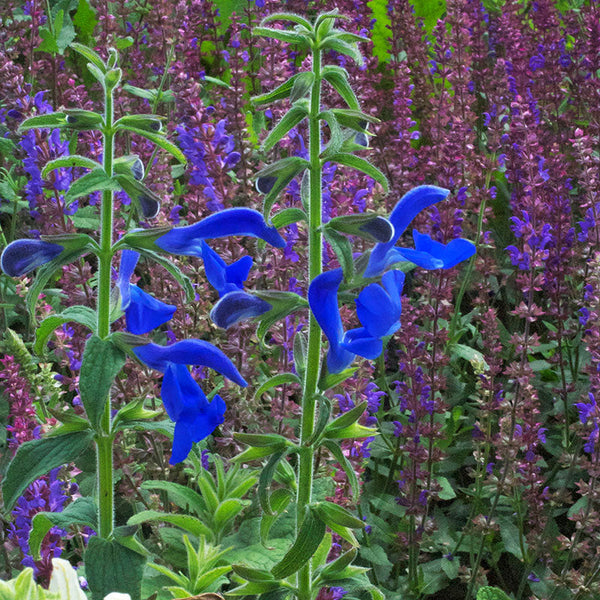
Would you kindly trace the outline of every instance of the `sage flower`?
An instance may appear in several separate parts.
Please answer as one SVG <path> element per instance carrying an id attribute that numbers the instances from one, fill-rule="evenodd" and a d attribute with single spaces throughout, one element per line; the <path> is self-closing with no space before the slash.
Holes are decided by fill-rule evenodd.
<path id="1" fill-rule="evenodd" d="M 30 239 L 21 239 L 11 242 L 4 250 L 0 258 L 0 267 L 6 274 L 12 277 L 19 277 L 24 275 L 44 264 L 49 262 L 58 256 L 65 249 L 61 245 L 40 240 Z"/>
<path id="2" fill-rule="evenodd" d="M 205 271 L 208 281 L 217 291 L 221 297 L 232 291 L 243 290 L 243 284 L 246 279 L 253 264 L 253 259 L 249 256 L 245 256 L 239 259 L 230 265 L 227 265 L 219 255 L 202 240 L 201 245 L 202 258 L 204 263 Z"/>

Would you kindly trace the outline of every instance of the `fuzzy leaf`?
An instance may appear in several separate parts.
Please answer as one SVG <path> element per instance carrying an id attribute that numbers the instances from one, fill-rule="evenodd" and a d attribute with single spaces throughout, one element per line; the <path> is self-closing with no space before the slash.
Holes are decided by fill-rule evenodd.
<path id="1" fill-rule="evenodd" d="M 349 153 L 338 153 L 327 158 L 327 160 L 346 166 L 353 168 L 362 172 L 371 177 L 381 184 L 385 191 L 388 192 L 388 182 L 386 176 L 376 167 L 364 159 Z"/>
<path id="2" fill-rule="evenodd" d="M 69 203 L 78 198 L 89 195 L 94 192 L 107 190 L 112 191 L 117 191 L 121 189 L 117 181 L 110 178 L 102 168 L 96 168 L 73 182 L 70 187 L 65 196 L 65 202 Z"/>
<path id="3" fill-rule="evenodd" d="M 285 136 L 290 130 L 301 122 L 308 114 L 306 107 L 302 104 L 299 103 L 292 106 L 288 112 L 283 117 L 271 131 L 263 142 L 262 146 L 262 150 L 266 152 L 273 148 L 275 144 Z"/>
<path id="4" fill-rule="evenodd" d="M 183 165 L 187 164 L 187 160 L 181 150 L 174 144 L 158 133 L 141 129 L 127 125 L 123 125 L 118 129 L 128 131 L 146 138 L 172 155 Z"/>
<path id="5" fill-rule="evenodd" d="M 259 399 L 261 395 L 267 391 L 277 386 L 289 383 L 294 383 L 300 385 L 302 384 L 300 378 L 296 375 L 292 373 L 281 373 L 270 378 L 259 387 L 255 393 L 254 397 Z"/>
<path id="6" fill-rule="evenodd" d="M 28 118 L 21 123 L 18 128 L 19 133 L 32 129 L 39 128 L 60 128 L 66 126 L 66 115 L 60 111 L 48 114 L 40 115 Z"/>
<path id="7" fill-rule="evenodd" d="M 322 74 L 324 78 L 336 91 L 346 103 L 350 109 L 359 110 L 360 108 L 359 102 L 357 97 L 348 80 L 348 74 L 346 70 L 340 67 L 328 65 L 323 68 Z"/>
<path id="8" fill-rule="evenodd" d="M 91 331 L 95 331 L 97 318 L 96 312 L 92 309 L 88 307 L 80 305 L 76 305 L 67 308 L 60 314 L 49 316 L 42 321 L 36 330 L 36 338 L 34 346 L 34 350 L 36 354 L 41 355 L 44 350 L 44 346 L 51 333 L 58 327 L 67 322 L 76 322 L 85 326 Z"/>
<path id="9" fill-rule="evenodd" d="M 44 167 L 42 171 L 42 177 L 45 178 L 49 172 L 55 169 L 62 168 L 79 167 L 93 170 L 103 168 L 100 164 L 92 159 L 78 155 L 71 155 L 67 156 L 63 156 L 48 162 Z"/>
<path id="10" fill-rule="evenodd" d="M 127 520 L 128 525 L 139 525 L 143 523 L 156 521 L 158 522 L 171 524 L 181 528 L 193 535 L 198 537 L 205 536 L 212 539 L 212 531 L 201 521 L 197 518 L 189 515 L 171 513 L 167 513 L 151 510 L 144 510 L 134 515 Z"/>

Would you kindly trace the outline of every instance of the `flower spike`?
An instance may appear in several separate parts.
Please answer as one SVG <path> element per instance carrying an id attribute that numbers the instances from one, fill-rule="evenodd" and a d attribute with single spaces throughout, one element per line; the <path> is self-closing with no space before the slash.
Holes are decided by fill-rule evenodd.
<path id="1" fill-rule="evenodd" d="M 21 239 L 12 242 L 4 250 L 0 258 L 0 265 L 3 272 L 12 277 L 19 277 L 24 275 L 44 264 L 49 262 L 58 256 L 65 249 L 61 245 L 39 240 L 25 239 Z"/>
<path id="2" fill-rule="evenodd" d="M 242 235 L 259 238 L 276 247 L 283 248 L 287 244 L 274 226 L 268 227 L 261 213 L 252 209 L 244 208 L 231 208 L 213 214 L 199 222 L 188 226 L 173 229 L 158 238 L 155 243 L 163 250 L 175 254 L 197 256 L 202 256 L 202 241 L 206 239 L 220 238 L 235 235 Z"/>

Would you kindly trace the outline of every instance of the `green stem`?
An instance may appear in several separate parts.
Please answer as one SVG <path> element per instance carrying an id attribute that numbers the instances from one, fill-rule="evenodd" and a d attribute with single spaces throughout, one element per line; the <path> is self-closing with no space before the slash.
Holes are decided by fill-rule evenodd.
<path id="1" fill-rule="evenodd" d="M 99 499 L 99 533 L 102 538 L 108 538 L 112 534 L 114 522 L 114 494 L 111 421 L 111 405 L 110 394 L 107 399 L 100 429 L 96 438 L 97 450 L 97 468 Z M 111 274 L 113 231 L 113 192 L 109 190 L 104 190 L 102 198 L 100 244 L 98 281 L 97 326 L 97 334 L 102 339 L 106 339 L 110 334 L 110 312 Z M 113 94 L 112 90 L 105 90 L 105 129 L 103 137 L 103 168 L 110 178 L 113 174 L 114 134 L 112 130 L 114 117 Z"/>
<path id="2" fill-rule="evenodd" d="M 307 506 L 311 501 L 313 481 L 314 446 L 304 446 L 313 433 L 316 408 L 316 395 L 320 371 L 322 335 L 320 327 L 311 312 L 310 317 L 307 364 L 303 388 L 301 432 L 300 436 L 302 448 L 299 455 L 297 503 L 297 530 L 298 532 Z M 309 281 L 313 281 L 322 271 L 322 172 L 320 157 L 321 148 L 320 119 L 321 57 L 319 50 L 314 50 L 313 59 L 313 72 L 315 76 L 310 99 L 309 135 L 310 178 L 309 241 Z M 309 561 L 298 573 L 297 585 L 298 589 L 298 600 L 311 600 L 311 566 Z"/>

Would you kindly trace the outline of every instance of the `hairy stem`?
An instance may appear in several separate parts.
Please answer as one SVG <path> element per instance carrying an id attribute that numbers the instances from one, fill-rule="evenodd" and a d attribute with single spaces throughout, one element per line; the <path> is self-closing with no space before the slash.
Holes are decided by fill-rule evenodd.
<path id="1" fill-rule="evenodd" d="M 303 388 L 301 435 L 302 450 L 299 456 L 298 488 L 297 495 L 297 531 L 299 530 L 307 505 L 311 502 L 313 481 L 314 446 L 305 446 L 305 442 L 311 437 L 314 429 L 317 387 L 320 369 L 322 336 L 320 327 L 311 312 L 310 317 L 307 364 Z M 320 158 L 321 143 L 320 136 L 320 121 L 318 116 L 320 111 L 321 63 L 320 50 L 315 50 L 313 56 L 313 72 L 315 76 L 310 99 L 309 135 L 310 175 L 309 246 L 309 281 L 313 281 L 322 271 L 322 179 L 322 172 Z M 311 600 L 311 569 L 310 561 L 298 573 L 298 600 Z"/>
<path id="2" fill-rule="evenodd" d="M 102 538 L 108 538 L 112 534 L 114 522 L 113 468 L 111 422 L 111 405 L 110 394 L 107 399 L 100 429 L 96 438 L 97 450 L 97 469 L 99 500 L 99 533 Z M 101 226 L 98 283 L 98 295 L 97 314 L 98 318 L 97 329 L 98 336 L 103 339 L 107 338 L 110 334 L 110 310 L 111 274 L 113 231 L 113 192 L 109 190 L 103 190 L 101 213 Z M 105 130 L 103 138 L 103 167 L 108 176 L 112 178 L 113 172 L 114 134 L 112 130 L 114 114 L 113 97 L 113 90 L 105 90 Z"/>

